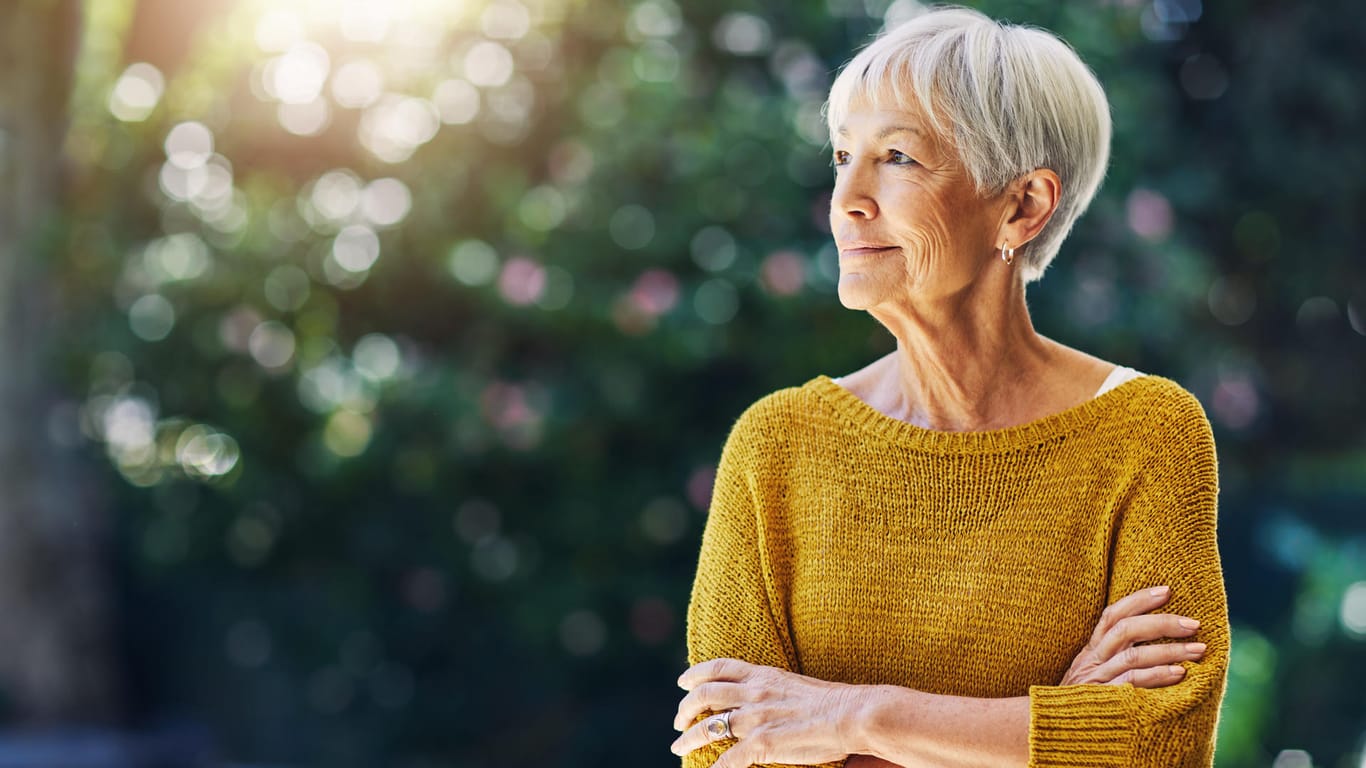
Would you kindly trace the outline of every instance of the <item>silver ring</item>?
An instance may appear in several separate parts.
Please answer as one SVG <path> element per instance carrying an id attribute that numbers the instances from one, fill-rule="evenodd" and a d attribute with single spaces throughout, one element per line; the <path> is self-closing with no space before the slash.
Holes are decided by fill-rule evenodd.
<path id="1" fill-rule="evenodd" d="M 727 710 L 707 718 L 704 724 L 704 730 L 712 741 L 735 738 L 730 725 L 730 716 L 734 710 Z"/>

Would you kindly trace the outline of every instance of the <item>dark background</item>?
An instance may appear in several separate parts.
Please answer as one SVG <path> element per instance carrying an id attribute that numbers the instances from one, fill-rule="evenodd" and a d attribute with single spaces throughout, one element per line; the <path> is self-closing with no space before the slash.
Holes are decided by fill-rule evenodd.
<path id="1" fill-rule="evenodd" d="M 668 765 L 686 601 L 715 460 L 730 422 L 764 392 L 860 367 L 892 344 L 870 318 L 839 308 L 825 214 L 831 180 L 820 110 L 833 70 L 910 2 L 577 2 L 573 0 L 426 2 L 15 0 L 0 10 L 5 60 L 0 82 L 0 509 L 0 755 L 27 765 L 492 766 Z M 1365 16 L 1354 2 L 1175 0 L 1055 3 L 975 2 L 986 13 L 1055 30 L 1096 70 L 1113 104 L 1115 152 L 1104 188 L 1029 301 L 1041 332 L 1117 362 L 1176 379 L 1199 396 L 1215 426 L 1222 482 L 1220 535 L 1235 640 L 1217 754 L 1218 765 L 1359 768 L 1366 731 L 1366 397 Z"/>

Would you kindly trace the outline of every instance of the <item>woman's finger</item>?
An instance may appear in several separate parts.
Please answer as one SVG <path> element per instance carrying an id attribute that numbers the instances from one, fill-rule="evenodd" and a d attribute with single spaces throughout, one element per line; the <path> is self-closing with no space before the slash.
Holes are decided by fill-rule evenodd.
<path id="1" fill-rule="evenodd" d="M 712 681 L 743 682 L 755 670 L 755 665 L 737 659 L 721 658 L 707 661 L 694 665 L 681 674 L 677 684 L 685 690 L 689 690 L 705 682 Z"/>
<path id="2" fill-rule="evenodd" d="M 1180 682 L 1185 677 L 1185 668 L 1179 665 L 1163 665 L 1156 667 L 1141 669 L 1129 670 L 1107 684 L 1116 685 L 1129 683 L 1139 688 L 1156 688 L 1169 686 Z"/>
<path id="3" fill-rule="evenodd" d="M 1090 643 L 1092 647 L 1098 646 L 1102 638 L 1120 621 L 1126 618 L 1145 614 L 1165 604 L 1170 598 L 1170 588 L 1166 586 L 1158 586 L 1131 593 L 1105 608 L 1094 630 Z"/>
<path id="4" fill-rule="evenodd" d="M 708 717 L 700 720 L 681 734 L 671 746 L 671 751 L 675 754 L 680 756 L 685 755 L 715 740 L 706 729 L 706 724 L 710 716 L 710 712 Z M 747 715 L 739 710 L 732 710 L 729 721 L 732 736 L 738 739 L 747 732 L 745 722 Z"/>
<path id="5" fill-rule="evenodd" d="M 708 743 L 712 740 L 705 730 L 705 719 L 686 729 L 671 745 L 670 749 L 675 755 L 683 756 Z"/>
<path id="6" fill-rule="evenodd" d="M 681 731 L 688 727 L 703 713 L 731 710 L 748 701 L 746 688 L 742 684 L 722 682 L 707 682 L 694 687 L 680 702 L 674 723 L 675 729 Z"/>
<path id="7" fill-rule="evenodd" d="M 771 762 L 762 756 L 754 743 L 741 741 L 722 753 L 713 765 L 713 768 L 745 768 L 767 762 Z"/>
<path id="8" fill-rule="evenodd" d="M 1090 675 L 1090 682 L 1109 683 L 1122 677 L 1124 673 L 1167 666 L 1184 661 L 1194 661 L 1203 657 L 1206 647 L 1203 643 L 1163 643 L 1159 644 L 1135 646 L 1122 650 L 1107 661 L 1096 668 Z"/>
<path id="9" fill-rule="evenodd" d="M 1125 648 L 1141 643 L 1164 639 L 1182 639 L 1192 636 L 1198 631 L 1199 621 L 1171 614 L 1145 614 L 1125 618 L 1118 621 L 1093 647 L 1097 659 L 1103 662 L 1113 657 Z"/>

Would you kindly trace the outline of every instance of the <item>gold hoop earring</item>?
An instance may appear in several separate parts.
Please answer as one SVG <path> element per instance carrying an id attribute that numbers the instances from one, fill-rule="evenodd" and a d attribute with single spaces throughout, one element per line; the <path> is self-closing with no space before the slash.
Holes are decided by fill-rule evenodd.
<path id="1" fill-rule="evenodd" d="M 1001 246 L 1000 255 L 1002 260 L 1008 265 L 1013 264 L 1016 249 L 1008 247 L 1008 243 Z"/>

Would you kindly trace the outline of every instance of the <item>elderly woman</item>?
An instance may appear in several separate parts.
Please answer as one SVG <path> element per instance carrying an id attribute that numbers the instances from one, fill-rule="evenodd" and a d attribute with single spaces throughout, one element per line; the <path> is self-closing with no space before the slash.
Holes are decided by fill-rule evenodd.
<path id="1" fill-rule="evenodd" d="M 836 178 L 829 219 L 839 251 L 839 299 L 848 308 L 868 311 L 897 338 L 896 351 L 839 380 L 823 376 L 763 398 L 738 418 L 722 453 L 689 613 L 689 654 L 673 749 L 687 766 L 733 768 L 759 764 L 1209 766 L 1230 638 L 1215 532 L 1217 477 L 1211 429 L 1196 399 L 1173 382 L 1120 367 L 1038 335 L 1029 318 L 1024 287 L 1041 276 L 1105 175 L 1110 132 L 1107 102 L 1098 81 L 1070 48 L 1046 31 L 997 23 L 971 10 L 927 12 L 877 38 L 842 70 L 830 92 L 828 115 Z"/>

